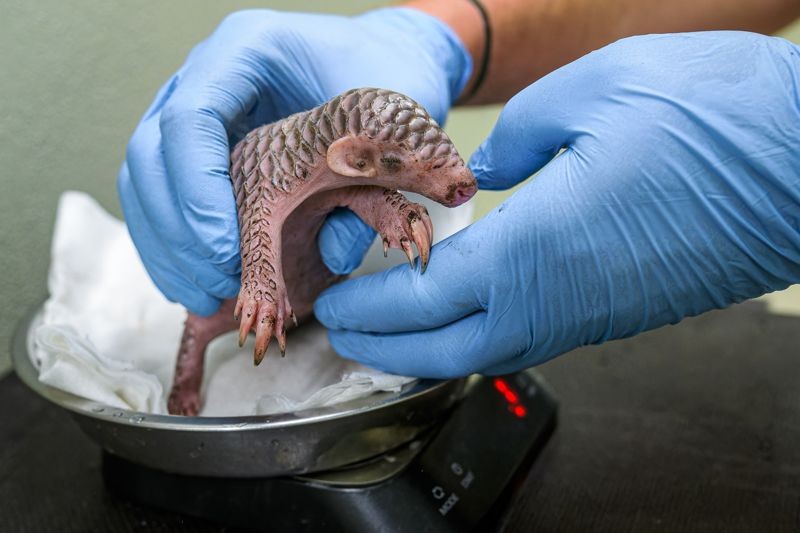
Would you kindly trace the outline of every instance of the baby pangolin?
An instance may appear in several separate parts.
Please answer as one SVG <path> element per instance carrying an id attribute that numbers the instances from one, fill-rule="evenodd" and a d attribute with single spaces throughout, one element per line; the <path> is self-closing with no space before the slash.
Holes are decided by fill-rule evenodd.
<path id="1" fill-rule="evenodd" d="M 274 335 L 283 356 L 286 344 L 286 330 L 311 317 L 313 302 L 320 292 L 341 278 L 326 269 L 315 239 L 327 215 L 337 207 L 348 207 L 381 235 L 385 254 L 388 248 L 402 249 L 414 269 L 413 240 L 420 256 L 420 273 L 426 270 L 434 231 L 425 207 L 407 200 L 397 189 L 418 193 L 451 208 L 467 201 L 477 190 L 476 182 L 446 134 L 419 104 L 402 94 L 378 88 L 352 89 L 315 108 L 253 130 L 235 146 L 231 156 L 231 175 L 238 213 L 242 262 L 241 287 L 237 300 L 226 300 L 217 313 L 206 318 L 189 313 L 182 338 L 168 408 L 171 414 L 196 415 L 200 407 L 200 390 L 206 346 L 217 336 L 238 328 L 240 346 L 253 329 L 256 335 L 254 362 L 259 365 Z"/>

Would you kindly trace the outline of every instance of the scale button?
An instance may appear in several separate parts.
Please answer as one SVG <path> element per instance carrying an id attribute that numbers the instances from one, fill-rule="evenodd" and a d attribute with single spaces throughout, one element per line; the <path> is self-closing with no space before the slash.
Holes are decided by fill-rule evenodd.
<path id="1" fill-rule="evenodd" d="M 432 490 L 433 497 L 438 500 L 439 500 L 444 498 L 446 494 L 443 488 L 439 486 L 435 486 Z"/>
<path id="2" fill-rule="evenodd" d="M 451 465 L 451 470 L 455 475 L 460 476 L 464 473 L 464 470 L 462 466 L 457 462 L 453 462 Z"/>

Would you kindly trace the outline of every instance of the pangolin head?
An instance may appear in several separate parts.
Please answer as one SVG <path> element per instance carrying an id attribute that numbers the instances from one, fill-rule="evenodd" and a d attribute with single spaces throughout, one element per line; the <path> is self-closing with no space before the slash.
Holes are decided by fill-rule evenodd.
<path id="1" fill-rule="evenodd" d="M 360 88 L 350 90 L 307 112 L 298 113 L 252 131 L 236 146 L 232 155 L 231 176 L 242 171 L 247 181 L 258 168 L 259 175 L 271 181 L 275 187 L 288 192 L 309 176 L 322 158 L 327 158 L 330 167 L 332 152 L 342 152 L 346 143 L 346 155 L 362 166 L 341 172 L 348 176 L 360 178 L 358 183 L 371 183 L 388 188 L 416 192 L 448 206 L 461 205 L 477 192 L 477 183 L 447 134 L 422 106 L 407 96 L 390 90 L 373 88 Z"/>
<path id="2" fill-rule="evenodd" d="M 378 175 L 386 177 L 385 185 L 422 194 L 449 206 L 458 205 L 468 200 L 477 190 L 477 184 L 451 140 L 434 118 L 419 104 L 406 95 L 385 89 L 369 88 L 351 89 L 321 106 L 319 129 L 336 137 L 349 135 L 363 139 L 378 149 Z"/>

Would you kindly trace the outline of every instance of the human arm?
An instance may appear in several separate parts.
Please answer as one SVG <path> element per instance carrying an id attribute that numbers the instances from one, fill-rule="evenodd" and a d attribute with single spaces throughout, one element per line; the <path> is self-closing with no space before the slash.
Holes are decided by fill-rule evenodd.
<path id="1" fill-rule="evenodd" d="M 469 51 L 477 58 L 483 43 L 479 15 L 462 0 L 415 2 L 412 9 L 384 9 L 355 18 L 257 10 L 233 14 L 205 41 L 199 44 L 172 78 L 162 88 L 132 136 L 118 180 L 120 200 L 130 232 L 150 276 L 165 295 L 201 315 L 215 311 L 221 299 L 234 295 L 238 289 L 239 252 L 236 215 L 228 175 L 228 150 L 248 128 L 312 107 L 346 88 L 358 85 L 378 85 L 405 92 L 422 103 L 438 120 L 443 120 L 451 103 L 463 92 L 472 69 Z M 498 42 L 493 49 L 498 55 L 509 49 L 508 62 L 492 61 L 489 79 L 474 102 L 504 99 L 519 86 L 603 40 L 585 42 L 570 54 L 573 34 L 544 29 L 595 20 L 575 2 L 529 2 L 538 5 L 561 6 L 561 25 L 546 24 L 540 9 L 526 10 L 522 0 L 487 0 Z M 345 211 L 331 217 L 320 235 L 321 254 L 329 267 L 341 274 L 356 267 L 374 234 L 353 215 Z M 552 35 L 552 41 L 530 51 L 531 63 L 514 47 L 526 45 L 536 35 Z M 764 12 L 779 12 L 778 0 L 764 0 Z M 504 15 L 516 14 L 505 23 L 496 11 L 502 6 Z M 604 39 L 613 39 L 618 33 L 599 31 Z M 451 11 L 433 12 L 442 7 L 462 12 L 460 17 Z M 534 31 L 525 30 L 525 24 L 541 25 Z"/>
<path id="2" fill-rule="evenodd" d="M 534 83 L 509 102 L 488 139 L 469 162 L 482 188 L 506 189 L 540 170 L 534 179 L 484 218 L 434 247 L 425 275 L 400 268 L 342 283 L 322 294 L 315 307 L 316 316 L 331 330 L 330 339 L 337 353 L 387 371 L 418 376 L 451 377 L 477 372 L 504 373 L 535 365 L 578 346 L 625 337 L 800 282 L 800 47 L 783 40 L 736 31 L 632 37 L 591 53 Z"/>
<path id="3" fill-rule="evenodd" d="M 623 37 L 640 34 L 725 29 L 771 33 L 800 16 L 800 2 L 787 0 L 480 0 L 487 13 L 491 27 L 490 59 L 482 82 L 475 93 L 477 78 L 486 45 L 486 37 L 481 16 L 471 0 L 411 0 L 406 6 L 429 13 L 449 25 L 464 44 L 473 59 L 473 70 L 460 99 L 460 103 L 477 104 L 504 102 L 532 82 L 587 53 Z M 359 263 L 365 246 L 372 238 L 359 219 L 347 211 L 332 216 L 320 236 L 321 254 L 327 265 L 338 273 L 350 273 Z"/>
<path id="4" fill-rule="evenodd" d="M 481 0 L 488 14 L 492 28 L 491 54 L 485 79 L 477 93 L 466 103 L 473 104 L 504 102 L 535 80 L 591 51 L 624 37 L 653 33 L 683 32 L 709 30 L 742 30 L 770 34 L 800 17 L 800 3 L 795 0 L 493 0 Z M 465 44 L 477 66 L 481 63 L 485 41 L 480 15 L 468 0 L 412 0 L 404 5 L 432 14 L 450 26 Z M 477 71 L 473 70 L 470 82 L 464 92 L 470 93 Z"/>

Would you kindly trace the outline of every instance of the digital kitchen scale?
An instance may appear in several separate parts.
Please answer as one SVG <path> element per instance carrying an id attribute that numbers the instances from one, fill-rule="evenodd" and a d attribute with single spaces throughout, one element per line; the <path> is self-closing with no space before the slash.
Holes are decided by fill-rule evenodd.
<path id="1" fill-rule="evenodd" d="M 529 370 L 501 377 L 472 377 L 463 398 L 437 426 L 400 447 L 365 461 L 331 470 L 301 476 L 262 478 L 226 478 L 179 475 L 145 467 L 106 452 L 103 467 L 105 483 L 113 493 L 139 503 L 237 528 L 280 532 L 313 531 L 338 532 L 458 532 L 484 530 L 492 525 L 510 501 L 514 490 L 555 427 L 557 404 L 546 384 L 535 371 Z"/>

